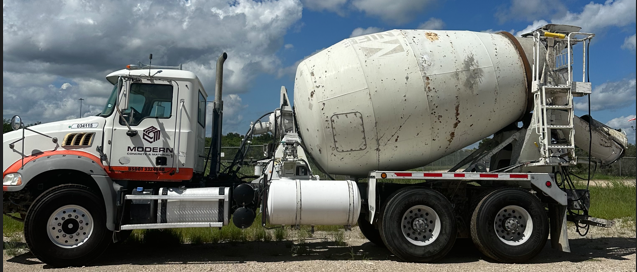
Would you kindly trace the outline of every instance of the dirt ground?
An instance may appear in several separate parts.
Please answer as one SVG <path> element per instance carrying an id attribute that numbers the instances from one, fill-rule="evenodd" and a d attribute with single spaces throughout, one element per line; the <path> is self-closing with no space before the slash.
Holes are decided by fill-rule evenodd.
<path id="1" fill-rule="evenodd" d="M 402 262 L 385 249 L 374 245 L 366 240 L 357 228 L 344 234 L 344 241 L 347 245 L 340 246 L 335 242 L 331 233 L 317 232 L 303 243 L 297 241 L 229 243 L 198 245 L 158 246 L 152 245 L 114 245 L 91 266 L 58 269 L 62 271 L 184 271 L 311 271 L 476 271 L 636 271 L 636 247 L 635 222 L 619 222 L 611 229 L 592 228 L 586 237 L 580 237 L 573 229 L 569 231 L 571 253 L 566 253 L 550 248 L 550 240 L 542 252 L 528 264 L 501 264 L 485 259 L 473 245 L 470 239 L 458 239 L 453 249 L 445 258 L 436 263 L 419 264 Z M 3 264 L 5 271 L 29 271 L 52 268 L 41 262 L 30 253 L 21 253 L 15 256 L 8 256 L 5 251 L 3 255 Z"/>

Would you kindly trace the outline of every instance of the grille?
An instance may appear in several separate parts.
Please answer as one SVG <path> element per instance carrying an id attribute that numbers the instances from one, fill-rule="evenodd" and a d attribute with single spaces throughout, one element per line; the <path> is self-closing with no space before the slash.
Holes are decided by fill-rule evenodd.
<path id="1" fill-rule="evenodd" d="M 95 133 L 70 133 L 65 136 L 62 146 L 69 147 L 79 147 L 90 146 L 92 143 Z"/>

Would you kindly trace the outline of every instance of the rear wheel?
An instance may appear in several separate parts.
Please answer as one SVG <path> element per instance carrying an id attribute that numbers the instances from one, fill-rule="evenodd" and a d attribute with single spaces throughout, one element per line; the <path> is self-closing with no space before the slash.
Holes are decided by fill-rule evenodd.
<path id="1" fill-rule="evenodd" d="M 445 256 L 452 248 L 456 238 L 456 226 L 451 203 L 441 194 L 432 190 L 411 187 L 399 191 L 390 197 L 381 214 L 380 234 L 384 243 L 393 254 L 406 261 L 417 262 L 428 262 L 437 260 Z"/>
<path id="2" fill-rule="evenodd" d="M 543 248 L 547 240 L 549 230 L 547 214 L 542 204 L 535 196 L 524 190 L 507 188 L 495 191 L 485 197 L 477 206 L 473 213 L 471 224 L 471 234 L 473 242 L 483 254 L 499 262 L 510 262 L 514 263 L 525 262 L 537 255 Z"/>
<path id="3" fill-rule="evenodd" d="M 102 199 L 85 186 L 68 184 L 57 186 L 46 191 L 35 200 L 27 214 L 25 222 L 25 239 L 31 252 L 42 261 L 53 266 L 82 265 L 98 257 L 110 243 L 112 233 L 106 229 L 105 217 L 105 209 Z"/>
<path id="4" fill-rule="evenodd" d="M 375 228 L 372 224 L 367 221 L 366 216 L 365 216 L 360 215 L 358 221 L 358 225 L 360 229 L 360 230 L 367 239 L 374 244 L 378 246 L 384 247 L 385 246 L 382 240 L 379 230 Z"/>

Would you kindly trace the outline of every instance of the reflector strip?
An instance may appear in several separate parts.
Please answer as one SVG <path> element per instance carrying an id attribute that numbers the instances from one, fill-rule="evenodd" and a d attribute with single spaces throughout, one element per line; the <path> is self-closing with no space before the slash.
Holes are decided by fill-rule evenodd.
<path id="1" fill-rule="evenodd" d="M 458 180 L 456 179 L 471 180 L 487 179 L 492 180 L 496 179 L 499 180 L 515 180 L 519 181 L 531 179 L 538 174 L 510 173 L 469 172 L 436 172 L 403 171 L 399 172 L 374 172 L 371 177 L 386 179 L 424 179 L 447 180 Z"/>
<path id="2" fill-rule="evenodd" d="M 510 178 L 517 178 L 528 179 L 528 175 L 522 174 L 512 174 L 511 173 Z"/>

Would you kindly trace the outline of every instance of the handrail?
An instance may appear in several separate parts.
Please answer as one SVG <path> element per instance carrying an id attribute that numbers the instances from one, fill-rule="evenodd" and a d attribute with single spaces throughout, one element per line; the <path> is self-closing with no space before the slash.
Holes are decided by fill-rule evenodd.
<path id="1" fill-rule="evenodd" d="M 179 112 L 178 128 L 177 139 L 177 143 L 175 148 L 176 152 L 176 157 L 173 161 L 176 159 L 176 168 L 175 173 L 179 173 L 179 167 L 180 143 L 181 129 L 182 121 L 182 117 L 184 106 L 184 99 L 180 99 Z"/>

